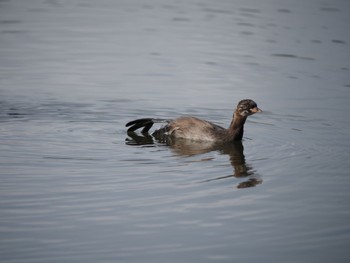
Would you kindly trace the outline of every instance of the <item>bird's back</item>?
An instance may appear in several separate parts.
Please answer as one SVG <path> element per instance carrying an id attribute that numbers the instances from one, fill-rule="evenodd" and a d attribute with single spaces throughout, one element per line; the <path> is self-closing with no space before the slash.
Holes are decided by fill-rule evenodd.
<path id="1" fill-rule="evenodd" d="M 217 141 L 219 136 L 227 130 L 222 127 L 207 121 L 203 120 L 193 117 L 181 117 L 171 121 L 164 127 L 155 132 L 163 130 L 166 134 L 176 138 L 181 138 L 202 141 Z"/>

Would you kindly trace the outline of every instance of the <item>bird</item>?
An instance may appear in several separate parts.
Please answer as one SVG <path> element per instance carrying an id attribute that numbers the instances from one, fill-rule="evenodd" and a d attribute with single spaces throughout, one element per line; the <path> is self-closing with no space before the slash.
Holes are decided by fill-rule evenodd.
<path id="1" fill-rule="evenodd" d="M 254 114 L 262 111 L 252 99 L 242 99 L 238 104 L 233 114 L 232 121 L 227 129 L 209 121 L 203 120 L 196 117 L 188 116 L 179 117 L 175 119 L 168 120 L 152 118 L 143 118 L 128 122 L 125 126 L 128 127 L 127 133 L 133 133 L 142 127 L 141 133 L 147 135 L 154 123 L 165 122 L 166 124 L 152 133 L 155 138 L 161 138 L 168 137 L 174 139 L 185 139 L 199 142 L 228 143 L 237 141 L 241 141 L 243 137 L 244 127 L 247 117 Z"/>

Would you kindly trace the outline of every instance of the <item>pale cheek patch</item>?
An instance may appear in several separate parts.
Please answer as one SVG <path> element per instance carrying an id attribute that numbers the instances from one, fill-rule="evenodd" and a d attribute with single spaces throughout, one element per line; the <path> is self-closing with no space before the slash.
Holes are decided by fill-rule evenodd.
<path id="1" fill-rule="evenodd" d="M 244 117 L 248 115 L 249 115 L 249 111 L 247 110 L 243 110 L 245 111 L 240 112 L 240 115 Z"/>

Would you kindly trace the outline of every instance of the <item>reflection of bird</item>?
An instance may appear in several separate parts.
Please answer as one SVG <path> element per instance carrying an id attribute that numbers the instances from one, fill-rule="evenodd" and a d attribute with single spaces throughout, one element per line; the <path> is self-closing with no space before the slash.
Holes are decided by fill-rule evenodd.
<path id="1" fill-rule="evenodd" d="M 243 188 L 252 187 L 263 182 L 262 180 L 255 177 L 253 168 L 245 162 L 244 149 L 242 141 L 238 141 L 230 143 L 216 143 L 199 141 L 167 137 L 157 139 L 159 143 L 166 143 L 176 155 L 183 156 L 190 156 L 207 153 L 213 151 L 217 151 L 224 155 L 228 155 L 233 169 L 233 174 L 220 176 L 202 181 L 203 182 L 209 182 L 232 177 L 241 178 L 247 178 L 236 187 L 239 188 Z M 139 135 L 132 131 L 128 131 L 129 138 L 125 142 L 129 145 L 150 145 L 155 143 L 153 137 L 147 133 Z"/>
<path id="2" fill-rule="evenodd" d="M 167 137 L 188 139 L 198 141 L 209 141 L 219 143 L 224 143 L 242 140 L 244 124 L 248 116 L 261 111 L 253 100 L 246 99 L 239 102 L 235 111 L 234 112 L 232 121 L 228 129 L 226 129 L 210 122 L 193 117 L 182 117 L 172 120 L 163 120 L 148 118 L 134 120 L 126 124 L 126 127 L 131 126 L 128 130 L 128 132 L 132 132 L 142 127 L 142 133 L 147 134 L 148 132 L 155 122 L 166 122 L 167 124 L 163 127 L 155 131 L 152 135 L 157 138 L 162 138 Z"/>

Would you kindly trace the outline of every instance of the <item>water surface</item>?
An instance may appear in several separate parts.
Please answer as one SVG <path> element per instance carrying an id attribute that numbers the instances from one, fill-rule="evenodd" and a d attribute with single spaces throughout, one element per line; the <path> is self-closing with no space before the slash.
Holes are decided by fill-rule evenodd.
<path id="1" fill-rule="evenodd" d="M 259 262 L 349 262 L 348 247 L 350 243 L 349 170 L 350 145 L 349 134 L 350 37 L 348 33 L 350 5 L 347 1 L 252 1 L 157 1 L 79 1 L 9 0 L 0 2 L 0 256 L 2 262 Z M 204 144 L 187 143 L 168 145 L 153 139 L 128 136 L 124 123 L 140 117 L 174 118 L 180 115 L 194 115 L 227 127 L 238 100 L 253 98 L 265 112 L 250 117 L 246 124 L 243 143 L 221 148 L 211 148 Z"/>

